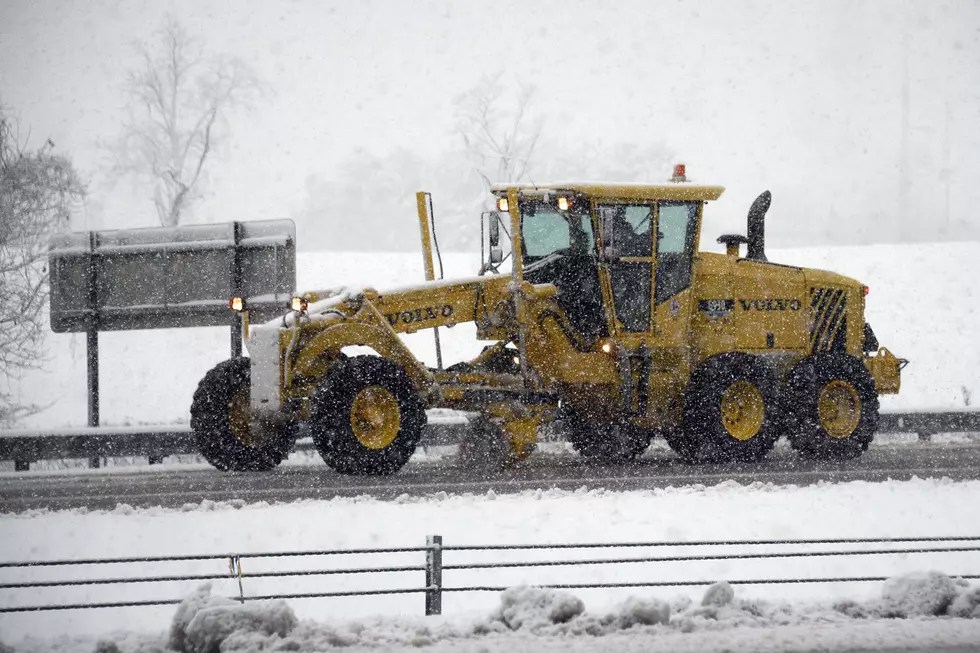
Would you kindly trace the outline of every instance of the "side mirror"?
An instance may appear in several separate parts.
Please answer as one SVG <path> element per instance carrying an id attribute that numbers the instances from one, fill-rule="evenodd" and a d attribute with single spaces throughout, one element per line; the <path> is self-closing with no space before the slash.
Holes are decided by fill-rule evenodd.
<path id="1" fill-rule="evenodd" d="M 494 248 L 499 250 L 500 232 L 500 218 L 499 213 L 495 213 L 491 212 L 489 215 L 488 231 L 489 237 L 489 243 L 492 255 Z"/>
<path id="2" fill-rule="evenodd" d="M 490 264 L 495 265 L 500 265 L 503 261 L 503 251 L 501 247 L 492 246 L 489 251 Z"/>

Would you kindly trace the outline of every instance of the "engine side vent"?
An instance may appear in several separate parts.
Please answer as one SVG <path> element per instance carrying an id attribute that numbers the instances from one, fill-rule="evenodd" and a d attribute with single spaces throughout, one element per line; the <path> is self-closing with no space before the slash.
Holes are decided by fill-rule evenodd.
<path id="1" fill-rule="evenodd" d="M 838 352 L 842 353 L 846 351 L 847 317 L 847 291 L 839 288 L 825 287 L 811 287 L 810 291 L 811 303 L 811 322 L 809 342 L 811 353 L 824 352 Z"/>

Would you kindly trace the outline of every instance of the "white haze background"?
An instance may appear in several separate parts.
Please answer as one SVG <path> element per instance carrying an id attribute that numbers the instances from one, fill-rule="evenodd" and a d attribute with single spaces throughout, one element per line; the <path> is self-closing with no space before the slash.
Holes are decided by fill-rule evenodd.
<path id="1" fill-rule="evenodd" d="M 272 2 L 0 0 L 0 99 L 17 112 L 36 144 L 50 137 L 90 180 L 90 196 L 74 228 L 154 226 L 149 190 L 107 180 L 108 157 L 98 143 L 113 141 L 125 112 L 124 75 L 137 61 L 134 43 L 147 42 L 168 13 L 205 40 L 208 51 L 239 56 L 254 66 L 271 88 L 268 98 L 249 113 L 237 113 L 210 175 L 205 199 L 187 219 L 196 222 L 285 217 L 296 219 L 302 249 L 386 250 L 418 247 L 412 193 L 421 187 L 434 192 L 446 249 L 472 251 L 483 193 L 458 133 L 457 96 L 497 76 L 511 104 L 520 84 L 536 89 L 530 119 L 540 121 L 543 136 L 527 170 L 535 181 L 569 177 L 661 182 L 673 161 L 685 161 L 693 180 L 726 185 L 729 190 L 711 211 L 704 230 L 706 244 L 723 232 L 744 231 L 744 213 L 755 194 L 769 187 L 774 197 L 767 237 L 773 246 L 980 239 L 980 227 L 971 210 L 980 202 L 980 88 L 980 4 L 972 0 L 804 1 L 593 2 L 552 1 Z"/>

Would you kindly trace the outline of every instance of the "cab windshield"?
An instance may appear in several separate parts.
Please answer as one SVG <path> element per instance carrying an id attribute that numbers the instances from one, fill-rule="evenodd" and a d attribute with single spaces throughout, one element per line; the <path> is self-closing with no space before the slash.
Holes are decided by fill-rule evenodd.
<path id="1" fill-rule="evenodd" d="M 588 255 L 592 253 L 593 245 L 593 237 L 591 219 L 588 212 L 560 211 L 554 206 L 543 201 L 523 201 L 521 205 L 521 227 L 523 258 L 526 264 L 557 255 Z"/>

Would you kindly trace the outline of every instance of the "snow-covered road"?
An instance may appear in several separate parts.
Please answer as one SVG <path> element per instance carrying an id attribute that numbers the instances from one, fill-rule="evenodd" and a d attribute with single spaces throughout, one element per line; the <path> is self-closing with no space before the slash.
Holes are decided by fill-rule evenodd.
<path id="1" fill-rule="evenodd" d="M 110 509 L 121 503 L 144 507 L 153 506 L 176 507 L 205 500 L 284 501 L 366 495 L 387 500 L 406 494 L 420 497 L 438 492 L 509 493 L 540 489 L 577 489 L 636 490 L 695 484 L 712 485 L 727 480 L 803 485 L 825 481 L 876 480 L 926 478 L 980 479 L 980 442 L 942 438 L 930 443 L 900 442 L 885 436 L 859 459 L 850 461 L 804 461 L 783 442 L 765 461 L 749 464 L 687 466 L 676 459 L 661 440 L 656 442 L 642 459 L 630 465 L 593 466 L 561 445 L 552 445 L 549 453 L 539 452 L 517 469 L 491 474 L 456 466 L 451 448 L 422 456 L 395 475 L 387 477 L 355 477 L 339 475 L 326 468 L 315 453 L 295 454 L 289 464 L 266 474 L 226 474 L 204 464 L 133 468 L 112 468 L 62 475 L 49 472 L 0 474 L 0 511 L 9 512 L 40 508 L 61 509 L 69 508 Z"/>

